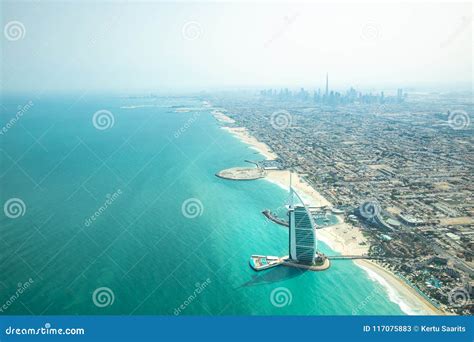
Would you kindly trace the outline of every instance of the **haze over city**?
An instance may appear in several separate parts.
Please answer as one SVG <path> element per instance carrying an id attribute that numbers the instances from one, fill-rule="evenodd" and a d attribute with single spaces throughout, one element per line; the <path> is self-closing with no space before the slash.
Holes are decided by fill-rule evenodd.
<path id="1" fill-rule="evenodd" d="M 425 89 L 471 90 L 472 62 L 472 7 L 470 3 L 390 3 L 386 4 L 302 3 L 157 3 L 146 2 L 96 3 L 85 1 L 70 3 L 4 1 L 2 5 L 2 22 L 19 21 L 24 25 L 23 39 L 16 41 L 3 40 L 2 49 L 2 87 L 5 92 L 32 91 L 112 91 L 131 92 L 140 91 L 193 90 L 197 91 L 224 87 L 323 87 L 326 72 L 330 73 L 332 87 L 337 88 L 363 88 L 394 89 L 398 87 Z"/>

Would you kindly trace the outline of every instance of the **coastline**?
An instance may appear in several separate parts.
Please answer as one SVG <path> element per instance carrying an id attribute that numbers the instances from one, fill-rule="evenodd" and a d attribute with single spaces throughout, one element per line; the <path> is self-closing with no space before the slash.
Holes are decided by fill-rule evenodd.
<path id="1" fill-rule="evenodd" d="M 266 170 L 267 174 L 266 179 L 271 182 L 275 184 L 288 191 L 290 182 L 290 173 L 291 175 L 291 179 L 292 187 L 298 191 L 298 193 L 302 198 L 306 205 L 313 207 L 320 207 L 331 206 L 331 203 L 327 200 L 309 184 L 304 180 L 302 176 L 294 172 L 290 172 L 289 170 Z"/>
<path id="2" fill-rule="evenodd" d="M 355 265 L 364 270 L 367 274 L 369 279 L 381 285 L 387 293 L 390 300 L 398 305 L 402 311 L 409 315 L 441 315 L 446 313 L 436 307 L 407 283 L 387 269 L 369 260 L 359 260 L 353 260 Z M 360 255 L 367 254 L 369 250 L 369 243 L 363 235 L 361 230 L 344 221 L 342 215 L 337 215 L 340 223 L 332 226 L 317 230 L 318 239 L 326 244 L 335 252 L 350 255 Z M 333 205 L 309 184 L 305 182 L 302 176 L 288 170 L 267 170 L 267 174 L 264 179 L 277 185 L 286 190 L 289 186 L 291 173 L 292 187 L 297 190 L 306 205 L 313 207 L 329 207 Z M 249 133 L 245 127 L 232 127 L 222 126 L 222 128 L 235 136 L 268 159 L 275 159 L 279 157 L 267 145 L 259 141 Z M 216 120 L 224 124 L 235 123 L 235 121 L 221 112 L 214 111 L 212 113 Z"/>
<path id="3" fill-rule="evenodd" d="M 236 137 L 251 148 L 263 155 L 265 158 L 271 160 L 279 157 L 265 144 L 259 141 L 255 137 L 251 136 L 247 129 L 243 127 L 229 127 L 223 126 L 222 129 L 227 131 Z M 225 122 L 227 121 L 222 121 Z"/>
<path id="4" fill-rule="evenodd" d="M 389 298 L 392 302 L 398 304 L 403 311 L 410 315 L 442 315 L 447 314 L 440 309 L 434 306 L 430 301 L 425 298 L 412 287 L 403 280 L 389 270 L 374 262 L 369 260 L 355 260 L 354 263 L 368 274 L 369 278 L 377 282 L 387 290 Z"/>

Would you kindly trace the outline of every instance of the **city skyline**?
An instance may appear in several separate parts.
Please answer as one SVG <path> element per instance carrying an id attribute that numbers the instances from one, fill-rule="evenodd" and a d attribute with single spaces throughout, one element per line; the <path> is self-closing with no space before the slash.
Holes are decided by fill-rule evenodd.
<path id="1" fill-rule="evenodd" d="M 471 3 L 358 4 L 294 3 L 265 4 L 235 3 L 145 3 L 141 4 L 111 3 L 46 3 L 3 1 L 1 22 L 5 38 L 2 43 L 2 92 L 72 92 L 83 91 L 94 92 L 197 91 L 234 87 L 310 87 L 329 72 L 333 89 L 352 86 L 356 88 L 404 88 L 472 90 L 472 62 Z M 141 18 L 138 26 L 135 17 Z"/>

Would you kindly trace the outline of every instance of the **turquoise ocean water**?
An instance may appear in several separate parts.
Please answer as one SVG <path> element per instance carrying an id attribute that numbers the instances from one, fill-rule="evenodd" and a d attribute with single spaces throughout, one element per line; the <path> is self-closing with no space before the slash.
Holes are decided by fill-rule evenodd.
<path id="1" fill-rule="evenodd" d="M 81 314 L 300 315 L 403 314 L 398 305 L 390 301 L 382 287 L 367 278 L 366 273 L 349 261 L 335 262 L 327 272 L 312 272 L 282 267 L 258 273 L 251 270 L 247 263 L 251 254 L 287 255 L 287 230 L 266 220 L 261 211 L 266 208 L 274 210 L 283 204 L 287 195 L 283 189 L 267 181 L 235 182 L 219 179 L 213 175 L 223 168 L 245 165 L 244 160 L 261 158 L 253 150 L 220 128 L 208 109 L 204 109 L 199 99 L 174 97 L 128 99 L 110 96 L 51 97 L 18 96 L 3 98 L 2 125 L 6 124 L 22 106 L 32 101 L 23 115 L 0 136 L 1 158 L 0 198 L 2 206 L 10 199 L 20 199 L 24 204 L 19 217 L 2 211 L 0 234 L 0 303 L 4 314 Z M 113 114 L 113 126 L 103 130 L 95 128 L 92 118 L 98 110 L 106 110 Z M 189 112 L 177 112 L 173 106 L 200 108 Z M 323 252 L 332 253 L 324 244 L 320 243 Z M 183 216 L 183 203 L 192 203 L 187 208 Z M 17 294 L 26 282 L 28 287 Z"/>

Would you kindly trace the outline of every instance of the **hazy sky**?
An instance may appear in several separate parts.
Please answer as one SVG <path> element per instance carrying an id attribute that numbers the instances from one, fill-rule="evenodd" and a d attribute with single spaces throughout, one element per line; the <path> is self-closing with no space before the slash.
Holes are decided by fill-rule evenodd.
<path id="1" fill-rule="evenodd" d="M 1 12 L 2 37 L 1 80 L 4 91 L 107 90 L 133 91 L 175 89 L 203 90 L 223 86 L 255 86 L 324 87 L 325 72 L 329 72 L 331 85 L 335 88 L 348 86 L 373 87 L 445 86 L 453 89 L 470 88 L 472 80 L 472 32 L 473 26 L 472 5 L 468 3 L 433 3 L 417 4 L 392 2 L 388 4 L 300 3 L 272 3 L 266 2 L 220 3 L 107 2 L 95 1 L 54 2 L 38 1 L 29 2 L 3 1 Z"/>

